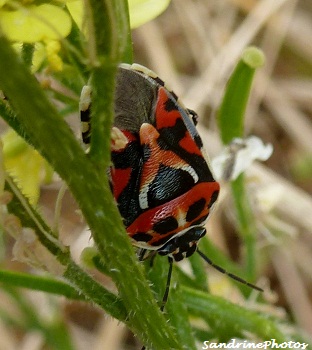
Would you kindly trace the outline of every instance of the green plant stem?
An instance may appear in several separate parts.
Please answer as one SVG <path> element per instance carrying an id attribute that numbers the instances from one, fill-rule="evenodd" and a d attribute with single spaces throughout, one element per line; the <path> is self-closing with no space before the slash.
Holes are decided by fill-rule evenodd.
<path id="1" fill-rule="evenodd" d="M 128 33 L 130 33 L 129 20 L 127 12 L 127 2 L 124 0 L 86 0 L 85 4 L 88 17 L 90 41 L 89 47 L 90 51 L 89 55 L 91 70 L 92 101 L 92 132 L 91 145 L 89 154 L 91 159 L 104 174 L 110 163 L 110 137 L 110 133 L 113 117 L 113 108 L 115 85 L 115 77 L 118 64 L 123 57 L 130 59 L 130 53 L 129 44 L 130 38 Z M 103 22 L 103 18 L 107 19 Z"/>
<path id="2" fill-rule="evenodd" d="M 25 63 L 25 65 L 29 67 L 30 68 L 32 64 L 32 60 L 35 47 L 34 48 L 34 44 L 31 44 L 23 43 L 22 50 L 22 58 Z"/>
<path id="3" fill-rule="evenodd" d="M 67 280 L 74 284 L 74 286 L 78 288 L 78 291 L 82 292 L 85 298 L 95 303 L 115 318 L 124 322 L 127 322 L 127 312 L 123 304 L 123 302 L 120 298 L 116 297 L 113 293 L 109 292 L 93 279 L 86 273 L 76 264 L 72 260 L 68 260 L 65 271 L 63 275 Z"/>
<path id="4" fill-rule="evenodd" d="M 90 158 L 102 172 L 104 174 L 110 163 L 110 152 L 108 152 L 110 145 L 110 133 L 113 117 L 113 98 L 115 86 L 115 78 L 119 56 L 118 28 L 114 9 L 111 1 L 105 0 L 85 0 L 85 12 L 87 16 L 87 20 L 89 36 L 89 56 L 91 76 L 92 96 L 92 116 L 91 120 L 92 128 L 92 132 L 91 145 L 89 154 Z"/>
<path id="5" fill-rule="evenodd" d="M 264 57 L 261 51 L 251 46 L 244 51 L 240 60 L 230 78 L 218 113 L 218 123 L 222 140 L 225 145 L 229 143 L 235 138 L 242 138 L 244 135 L 244 117 L 254 75 L 256 68 L 260 67 L 264 62 Z M 246 278 L 253 281 L 256 273 L 255 269 L 256 265 L 255 260 L 256 226 L 254 217 L 251 210 L 245 187 L 244 175 L 243 174 L 231 183 L 233 197 L 238 220 L 239 232 L 245 244 L 246 250 L 246 259 L 245 263 L 246 269 Z"/>
<path id="6" fill-rule="evenodd" d="M 180 344 L 183 344 L 184 348 L 191 350 L 196 349 L 188 316 L 186 308 L 183 302 L 183 296 L 177 279 L 178 275 L 178 269 L 175 263 L 173 263 L 173 270 L 170 283 L 169 297 L 165 305 L 164 311 L 170 320 L 170 324 L 177 334 Z M 165 290 L 169 267 L 168 258 L 160 256 L 155 256 L 152 265 L 150 259 L 145 262 L 146 269 L 148 272 L 148 277 L 151 283 L 152 288 L 158 301 L 159 307 L 163 306 L 162 303 Z"/>
<path id="7" fill-rule="evenodd" d="M 186 349 L 191 350 L 196 349 L 195 340 L 192 333 L 192 329 L 189 321 L 189 317 L 187 308 L 184 302 L 184 297 L 182 288 L 177 279 L 176 266 L 173 266 L 173 271 L 171 283 L 171 287 L 168 301 L 165 309 L 168 313 L 170 320 L 171 325 L 173 326 L 177 333 L 180 342 Z"/>
<path id="8" fill-rule="evenodd" d="M 8 271 L 4 270 L 0 270 L 0 282 L 13 286 L 39 291 L 45 292 L 62 296 L 64 296 L 69 299 L 86 300 L 83 294 L 79 293 L 72 287 L 66 283 L 62 281 L 50 277 L 44 276 L 36 276 L 24 273 Z"/>
<path id="9" fill-rule="evenodd" d="M 20 62 L 9 43 L 4 37 L 0 35 L 0 61 L 4 63 L 0 65 L 1 87 L 10 101 L 18 117 L 19 122 L 23 127 L 35 147 L 48 161 L 52 166 L 67 183 L 78 203 L 90 227 L 103 258 L 118 289 L 128 311 L 128 323 L 133 331 L 140 337 L 143 342 L 155 349 L 181 349 L 181 345 L 176 341 L 164 317 L 158 308 L 144 276 L 142 268 L 137 261 L 129 239 L 126 235 L 124 228 L 110 190 L 107 178 L 103 177 L 103 172 L 98 170 L 95 165 L 84 153 L 69 127 L 58 114 L 50 103 L 34 78 Z M 69 258 L 61 254 L 57 257 L 69 268 L 66 276 L 72 282 L 79 286 L 79 280 L 71 272 L 72 268 L 69 264 Z M 88 297 L 98 303 L 98 296 L 94 295 L 91 288 Z M 100 306 L 107 309 L 104 301 Z"/>
<path id="10" fill-rule="evenodd" d="M 233 195 L 234 204 L 236 208 L 237 220 L 238 218 L 239 231 L 244 241 L 245 254 L 245 264 L 246 278 L 250 280 L 254 280 L 256 275 L 256 264 L 255 260 L 256 256 L 256 225 L 254 217 L 249 202 L 246 191 L 245 184 L 244 174 L 240 174 L 238 178 L 231 183 L 231 187 Z"/>
<path id="11" fill-rule="evenodd" d="M 182 291 L 185 303 L 189 311 L 193 315 L 210 319 L 211 322 L 222 325 L 230 338 L 238 332 L 246 331 L 256 335 L 259 339 L 268 340 L 274 338 L 276 342 L 283 343 L 281 342 L 292 340 L 288 335 L 282 332 L 282 327 L 279 326 L 276 321 L 263 314 L 243 308 L 242 306 L 234 304 L 220 297 L 209 294 L 186 287 L 182 287 Z"/>
<path id="12" fill-rule="evenodd" d="M 90 18 L 91 55 L 91 59 L 92 111 L 92 132 L 90 157 L 104 177 L 107 168 L 110 164 L 110 133 L 113 117 L 113 97 L 117 64 L 120 58 L 126 57 L 130 59 L 129 54 L 124 54 L 129 48 L 129 19 L 127 13 L 127 4 L 126 0 L 110 1 L 86 0 L 87 12 Z M 154 344 L 155 348 L 158 341 L 165 348 L 175 343 L 170 337 L 160 335 L 158 322 L 164 325 L 164 318 L 153 310 L 156 306 L 143 275 L 142 270 L 133 254 L 128 254 L 131 249 L 129 239 L 126 245 L 123 234 L 124 230 L 119 215 L 115 212 L 110 215 L 105 215 L 106 222 L 111 223 L 110 232 L 119 231 L 114 237 L 115 245 L 119 250 L 110 249 L 110 256 L 106 246 L 104 231 L 92 229 L 94 239 L 97 244 L 100 253 L 111 269 L 111 275 L 119 288 L 122 297 L 129 306 L 129 310 L 133 310 L 132 324 L 143 331 L 144 342 L 150 345 L 149 340 L 154 338 Z M 119 257 L 122 261 L 119 269 L 111 266 L 113 260 Z M 148 295 L 147 299 L 151 298 L 153 302 L 138 302 L 137 297 L 143 294 L 144 298 Z M 130 282 L 134 273 L 137 275 L 137 285 Z M 134 265 L 138 267 L 134 270 L 125 268 Z M 112 203 L 113 199 L 111 194 L 106 194 Z M 119 277 L 122 269 L 125 279 Z M 103 13 L 107 20 L 103 26 Z M 142 314 L 145 314 L 145 322 L 142 323 Z M 104 187 L 109 188 L 107 179 Z M 144 333 L 149 333 L 149 337 L 144 337 Z M 96 58 L 93 64 L 92 57 Z M 154 333 L 151 338 L 151 329 Z M 128 282 L 125 275 L 128 274 Z"/>
<path id="13" fill-rule="evenodd" d="M 243 137 L 244 133 L 244 122 L 245 112 L 249 96 L 254 75 L 256 69 L 264 64 L 264 57 L 262 52 L 258 49 L 254 47 L 249 47 L 243 52 L 240 60 L 234 70 L 227 84 L 224 96 L 219 109 L 217 119 L 220 131 L 221 139 L 225 145 L 231 142 L 234 137 Z"/>
<path id="14" fill-rule="evenodd" d="M 118 31 L 119 53 L 120 51 L 121 62 L 129 63 L 133 63 L 133 58 L 132 39 L 130 25 L 129 11 L 128 0 L 121 0 L 117 1 L 112 1 L 113 10 L 116 15 L 117 19 L 118 25 L 119 30 Z"/>
<path id="15" fill-rule="evenodd" d="M 93 280 L 93 279 L 72 261 L 69 254 L 68 248 L 60 244 L 53 232 L 40 215 L 30 204 L 10 177 L 6 175 L 5 189 L 13 194 L 13 198 L 8 204 L 8 208 L 9 212 L 17 217 L 23 227 L 27 227 L 33 229 L 40 242 L 46 247 L 49 252 L 53 254 L 64 267 L 64 275 L 76 288 L 78 293 L 85 291 L 81 298 L 92 300 L 100 305 L 109 313 L 114 317 L 122 321 L 126 321 L 127 313 L 120 299 Z M 27 287 L 27 283 L 30 283 L 30 287 L 44 288 L 44 280 L 36 280 L 35 277 L 27 279 L 24 275 L 18 276 L 6 274 L 5 276 L 11 284 L 20 283 L 22 287 Z M 56 293 L 62 294 L 64 292 L 70 292 L 71 285 L 64 289 L 59 285 L 55 284 L 52 289 Z M 45 261 L 43 255 L 41 260 Z M 46 285 L 49 285 L 48 280 Z M 92 292 L 90 297 L 90 290 Z"/>
<path id="16" fill-rule="evenodd" d="M 207 272 L 205 264 L 203 264 L 203 261 L 199 255 L 200 254 L 194 254 L 189 258 L 192 269 L 193 274 L 195 278 L 195 281 L 196 285 L 200 286 L 200 289 L 204 291 L 208 291 L 208 283 Z"/>

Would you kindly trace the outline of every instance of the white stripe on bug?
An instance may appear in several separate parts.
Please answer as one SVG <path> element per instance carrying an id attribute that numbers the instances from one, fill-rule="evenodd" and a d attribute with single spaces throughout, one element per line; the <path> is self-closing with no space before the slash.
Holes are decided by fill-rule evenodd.
<path id="1" fill-rule="evenodd" d="M 139 195 L 139 203 L 140 207 L 142 210 L 147 209 L 149 208 L 148 197 L 149 188 L 149 184 L 145 184 L 141 189 Z M 174 167 L 174 169 L 179 169 L 185 171 L 191 175 L 193 179 L 195 184 L 198 182 L 199 178 L 196 172 L 191 166 L 187 165 L 181 165 L 183 166 Z"/>
<path id="2" fill-rule="evenodd" d="M 178 210 L 178 212 L 176 218 L 179 227 L 184 227 L 184 226 L 186 223 L 186 213 L 182 210 Z"/>
<path id="3" fill-rule="evenodd" d="M 111 143 L 111 149 L 114 151 L 119 151 L 125 148 L 128 143 L 128 139 L 127 138 L 118 127 L 113 127 L 111 131 L 111 138 L 112 142 Z"/>
<path id="4" fill-rule="evenodd" d="M 149 205 L 148 204 L 148 200 L 149 184 L 145 184 L 141 189 L 139 195 L 139 203 L 141 210 L 148 209 Z"/>
<path id="5" fill-rule="evenodd" d="M 82 89 L 79 103 L 79 107 L 80 111 L 85 111 L 90 107 L 91 103 L 91 93 L 92 91 L 91 86 L 87 85 L 84 85 Z"/>
<path id="6" fill-rule="evenodd" d="M 191 166 L 187 165 L 182 165 L 184 166 L 178 167 L 176 168 L 179 169 L 183 170 L 187 172 L 191 175 L 193 179 L 195 184 L 198 182 L 199 178 L 196 172 Z"/>

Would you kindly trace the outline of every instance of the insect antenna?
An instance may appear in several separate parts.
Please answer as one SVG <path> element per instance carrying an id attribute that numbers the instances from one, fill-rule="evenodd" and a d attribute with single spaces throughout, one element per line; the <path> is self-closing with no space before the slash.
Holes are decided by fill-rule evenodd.
<path id="1" fill-rule="evenodd" d="M 199 250 L 197 248 L 197 252 L 207 263 L 220 272 L 228 276 L 234 280 L 238 281 L 238 282 L 261 292 L 263 292 L 263 289 L 249 282 L 248 282 L 240 277 L 227 271 L 223 268 L 212 261 L 203 253 Z"/>

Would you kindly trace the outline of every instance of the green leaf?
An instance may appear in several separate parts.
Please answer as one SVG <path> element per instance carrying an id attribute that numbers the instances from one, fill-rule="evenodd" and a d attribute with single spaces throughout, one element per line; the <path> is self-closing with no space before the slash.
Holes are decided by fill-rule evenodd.
<path id="1" fill-rule="evenodd" d="M 196 348 L 195 341 L 190 323 L 189 318 L 187 307 L 184 301 L 183 289 L 177 278 L 176 267 L 174 265 L 173 270 L 170 292 L 168 301 L 165 309 L 168 313 L 170 319 L 170 323 L 174 328 L 176 330 L 179 341 L 179 343 L 183 344 L 184 348 L 190 350 L 195 350 Z"/>
<path id="2" fill-rule="evenodd" d="M 245 331 L 254 335 L 263 340 L 274 339 L 280 343 L 291 340 L 289 335 L 283 332 L 280 324 L 272 318 L 271 319 L 266 315 L 255 311 L 249 310 L 239 305 L 234 304 L 220 297 L 209 294 L 186 287 L 182 287 L 182 291 L 185 303 L 191 314 L 198 317 L 208 318 L 212 322 L 223 327 L 225 332 L 228 334 L 228 340 L 239 332 Z"/>
<path id="3" fill-rule="evenodd" d="M 8 271 L 4 270 L 0 270 L 0 283 L 13 286 L 39 291 L 45 292 L 61 296 L 64 296 L 69 299 L 82 300 L 86 301 L 85 297 L 71 286 L 64 282 L 48 276 L 42 276 L 26 274 L 26 273 Z"/>
<path id="4" fill-rule="evenodd" d="M 128 0 L 129 4 L 130 18 L 131 28 L 137 28 L 145 23 L 150 21 L 159 15 L 164 12 L 170 3 L 170 0 Z"/>
<path id="5" fill-rule="evenodd" d="M 249 96 L 254 75 L 256 69 L 264 64 L 264 55 L 260 50 L 254 47 L 248 47 L 243 53 L 240 60 L 230 78 L 217 116 L 221 136 L 223 143 L 227 145 L 235 138 L 242 138 L 244 135 L 244 122 L 245 112 Z M 241 174 L 236 180 L 232 182 L 232 191 L 238 219 L 239 231 L 243 239 L 246 246 L 246 278 L 252 281 L 255 277 L 255 256 L 256 250 L 255 245 L 256 227 L 250 204 L 247 197 L 244 181 L 244 174 Z"/>
<path id="6" fill-rule="evenodd" d="M 225 145 L 231 142 L 234 137 L 243 137 L 244 131 L 244 116 L 249 95 L 254 74 L 256 69 L 264 64 L 264 55 L 260 50 L 254 47 L 248 47 L 243 53 L 240 60 L 230 78 L 227 85 L 226 89 L 218 114 L 217 118 L 222 140 Z"/>

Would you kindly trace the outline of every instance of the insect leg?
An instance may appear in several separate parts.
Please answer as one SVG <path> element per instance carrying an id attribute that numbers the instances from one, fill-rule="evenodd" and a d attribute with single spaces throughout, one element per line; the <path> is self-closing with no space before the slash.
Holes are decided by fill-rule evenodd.
<path id="1" fill-rule="evenodd" d="M 228 276 L 234 280 L 238 281 L 238 282 L 246 285 L 249 287 L 259 291 L 263 292 L 263 289 L 253 284 L 248 282 L 240 277 L 227 271 L 220 266 L 216 264 L 207 257 L 207 256 L 197 249 L 197 252 L 207 263 L 220 272 Z"/>
<path id="2" fill-rule="evenodd" d="M 173 263 L 173 258 L 169 257 L 168 256 L 169 267 L 166 284 L 165 291 L 164 296 L 163 294 L 162 304 L 160 310 L 163 311 L 165 306 L 168 299 L 168 298 L 170 287 L 172 273 Z"/>

